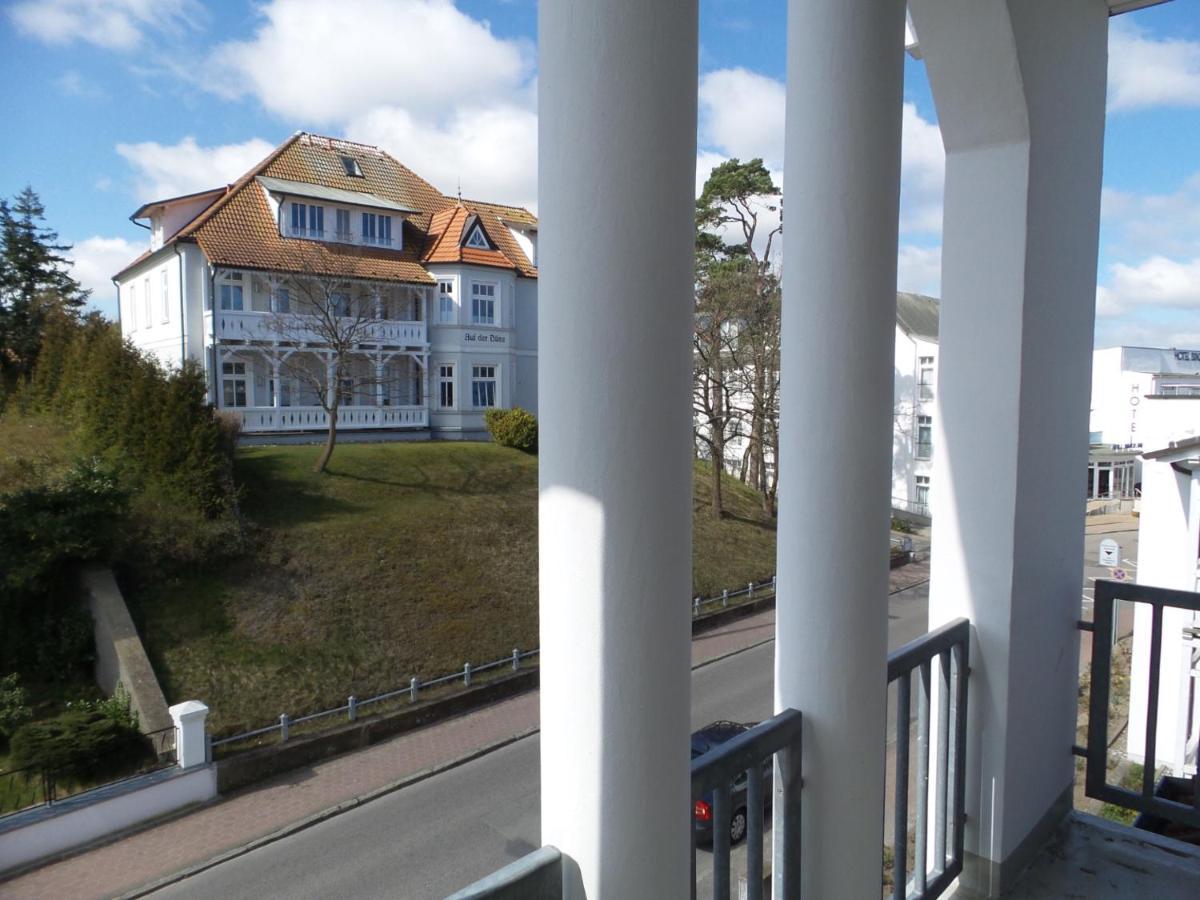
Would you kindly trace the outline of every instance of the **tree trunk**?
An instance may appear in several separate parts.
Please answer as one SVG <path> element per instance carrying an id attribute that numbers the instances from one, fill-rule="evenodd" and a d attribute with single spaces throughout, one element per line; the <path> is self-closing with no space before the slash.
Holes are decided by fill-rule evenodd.
<path id="1" fill-rule="evenodd" d="M 313 471 L 318 474 L 323 473 L 333 453 L 336 442 L 337 432 L 338 409 L 335 405 L 329 412 L 329 422 L 326 442 Z"/>
<path id="2" fill-rule="evenodd" d="M 723 503 L 721 477 L 724 461 L 725 437 L 725 417 L 723 371 L 719 350 L 714 356 L 714 381 L 712 403 L 713 414 L 711 427 L 712 431 L 712 461 L 711 510 L 713 517 L 719 520 L 723 514 Z"/>

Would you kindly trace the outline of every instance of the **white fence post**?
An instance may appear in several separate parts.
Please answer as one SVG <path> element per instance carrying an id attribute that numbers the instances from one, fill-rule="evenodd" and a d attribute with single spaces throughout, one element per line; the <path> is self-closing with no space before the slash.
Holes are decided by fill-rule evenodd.
<path id="1" fill-rule="evenodd" d="M 512 652 L 512 669 L 515 671 L 519 669 L 520 665 L 520 656 L 518 648 L 514 648 Z"/>
<path id="2" fill-rule="evenodd" d="M 348 709 L 348 715 L 349 721 L 355 721 L 357 716 L 357 699 L 355 695 L 350 695 L 347 705 Z"/>
<path id="3" fill-rule="evenodd" d="M 168 710 L 175 727 L 175 742 L 177 765 L 183 769 L 205 764 L 208 757 L 205 722 L 209 709 L 203 702 L 192 700 L 171 706 Z"/>
<path id="4" fill-rule="evenodd" d="M 418 700 L 419 681 L 418 676 L 413 676 L 410 681 L 410 703 L 414 703 Z"/>
<path id="5" fill-rule="evenodd" d="M 729 592 L 727 588 L 722 590 L 722 604 L 723 608 L 727 607 L 728 605 Z"/>
<path id="6" fill-rule="evenodd" d="M 279 723 L 281 742 L 285 742 L 289 739 L 290 723 L 290 716 L 286 713 L 280 714 Z"/>
<path id="7" fill-rule="evenodd" d="M 464 665 L 463 674 L 464 686 L 468 688 L 471 684 L 471 665 L 469 662 Z"/>

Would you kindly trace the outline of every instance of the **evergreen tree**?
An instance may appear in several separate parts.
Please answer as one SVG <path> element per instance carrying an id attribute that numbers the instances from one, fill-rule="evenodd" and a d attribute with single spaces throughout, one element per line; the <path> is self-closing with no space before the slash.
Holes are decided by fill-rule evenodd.
<path id="1" fill-rule="evenodd" d="M 58 234 L 44 225 L 45 210 L 37 194 L 28 186 L 10 202 L 0 199 L 0 377 L 9 389 L 30 374 L 41 350 L 43 333 L 47 317 L 55 310 L 74 316 L 90 295 L 69 273 L 70 261 L 64 254 L 71 249 L 70 245 L 58 243 Z"/>

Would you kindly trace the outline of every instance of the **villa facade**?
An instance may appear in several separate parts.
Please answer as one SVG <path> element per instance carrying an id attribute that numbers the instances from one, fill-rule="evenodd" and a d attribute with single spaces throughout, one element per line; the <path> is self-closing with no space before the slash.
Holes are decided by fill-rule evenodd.
<path id="1" fill-rule="evenodd" d="M 387 432 L 412 431 L 446 437 L 479 434 L 487 408 L 520 406 L 537 412 L 537 218 L 525 209 L 446 196 L 377 147 L 298 132 L 230 186 L 145 204 L 130 217 L 150 230 L 150 248 L 115 276 L 123 336 L 168 366 L 198 363 L 206 374 L 210 401 L 253 434 L 325 430 L 330 406 L 338 406 L 338 428 Z"/>

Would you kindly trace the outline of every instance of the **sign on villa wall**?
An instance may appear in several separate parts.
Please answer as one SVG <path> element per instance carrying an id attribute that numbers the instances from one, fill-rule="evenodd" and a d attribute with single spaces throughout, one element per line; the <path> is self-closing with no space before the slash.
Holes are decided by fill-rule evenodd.
<path id="1" fill-rule="evenodd" d="M 468 331 L 463 333 L 463 342 L 469 344 L 479 344 L 506 345 L 508 341 L 508 337 L 505 333 L 485 332 L 472 332 Z"/>

